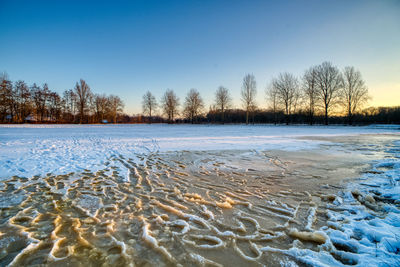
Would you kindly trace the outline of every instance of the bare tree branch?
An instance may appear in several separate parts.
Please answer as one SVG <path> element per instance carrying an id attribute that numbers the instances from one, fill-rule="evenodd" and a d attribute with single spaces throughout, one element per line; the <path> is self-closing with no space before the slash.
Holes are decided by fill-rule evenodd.
<path id="1" fill-rule="evenodd" d="M 79 84 L 77 81 L 75 88 L 75 94 L 77 95 L 78 107 L 79 107 L 80 123 L 83 123 L 86 111 L 87 106 L 88 104 L 89 98 L 91 95 L 91 91 L 89 85 L 82 79 L 81 78 Z"/>
<path id="2" fill-rule="evenodd" d="M 343 86 L 343 79 L 341 74 L 338 68 L 334 66 L 329 62 L 323 62 L 322 64 L 316 67 L 317 75 L 317 95 L 320 102 L 321 102 L 324 109 L 325 117 L 325 124 L 328 125 L 328 118 L 330 109 L 336 105 L 340 96 L 339 93 Z"/>
<path id="3" fill-rule="evenodd" d="M 290 115 L 295 111 L 300 94 L 299 93 L 299 84 L 297 78 L 293 75 L 289 73 L 281 73 L 277 78 L 273 79 L 272 84 L 272 89 L 276 96 L 278 103 L 283 105 L 286 117 L 286 124 L 288 124 Z"/>
<path id="4" fill-rule="evenodd" d="M 231 104 L 231 97 L 230 97 L 228 89 L 222 86 L 219 86 L 215 94 L 215 104 L 218 110 L 221 112 L 222 116 L 222 123 L 224 123 L 225 111 Z"/>
<path id="5" fill-rule="evenodd" d="M 163 96 L 161 100 L 161 104 L 164 112 L 167 116 L 170 123 L 173 123 L 175 117 L 178 113 L 178 108 L 180 104 L 179 103 L 179 99 L 176 95 L 173 90 L 168 89 Z"/>
<path id="6" fill-rule="evenodd" d="M 345 108 L 348 119 L 348 123 L 352 124 L 353 117 L 354 113 L 360 109 L 362 105 L 366 103 L 370 98 L 368 94 L 368 88 L 367 88 L 360 72 L 353 67 L 345 67 L 343 74 L 343 86 L 340 97 L 341 103 Z"/>
<path id="7" fill-rule="evenodd" d="M 251 111 L 256 109 L 256 105 L 255 98 L 257 93 L 256 88 L 256 81 L 254 75 L 250 74 L 248 74 L 244 77 L 243 81 L 241 93 L 242 100 L 243 106 L 246 111 L 246 124 L 248 124 L 249 120 L 249 114 Z"/>
<path id="8" fill-rule="evenodd" d="M 309 122 L 311 126 L 312 125 L 314 121 L 315 110 L 316 106 L 318 90 L 317 92 L 317 67 L 312 67 L 305 71 L 305 72 L 303 76 L 303 81 L 302 86 L 303 92 L 303 96 L 305 100 L 307 107 L 306 107 L 309 118 Z"/>
<path id="9" fill-rule="evenodd" d="M 149 116 L 150 118 L 149 124 L 150 123 L 152 122 L 152 115 L 158 106 L 158 104 L 155 97 L 154 97 L 150 91 L 148 91 L 143 95 L 142 106 L 143 112 L 144 114 Z"/>
<path id="10" fill-rule="evenodd" d="M 191 89 L 188 93 L 185 99 L 184 108 L 183 112 L 186 118 L 190 119 L 191 123 L 193 124 L 198 115 L 201 113 L 204 108 L 204 103 L 199 93 L 196 89 Z"/>

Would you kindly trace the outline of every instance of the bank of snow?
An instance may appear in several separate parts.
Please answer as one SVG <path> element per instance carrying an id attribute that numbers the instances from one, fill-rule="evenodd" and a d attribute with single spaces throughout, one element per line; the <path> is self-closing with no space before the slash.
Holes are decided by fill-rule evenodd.
<path id="1" fill-rule="evenodd" d="M 319 250 L 315 251 L 307 249 L 301 249 L 295 246 L 288 250 L 284 250 L 267 247 L 260 249 L 266 252 L 277 252 L 292 256 L 301 262 L 315 266 L 400 266 L 400 141 L 395 141 L 392 147 L 386 150 L 386 159 L 375 162 L 372 169 L 357 180 L 349 184 L 347 188 L 340 192 L 333 203 L 329 204 L 327 225 L 320 229 L 328 238 L 319 246 Z"/>

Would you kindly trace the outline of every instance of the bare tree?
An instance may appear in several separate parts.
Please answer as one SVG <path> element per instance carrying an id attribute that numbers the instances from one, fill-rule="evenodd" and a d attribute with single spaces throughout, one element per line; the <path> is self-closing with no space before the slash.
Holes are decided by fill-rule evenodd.
<path id="1" fill-rule="evenodd" d="M 353 116 L 356 111 L 365 103 L 369 100 L 368 88 L 367 88 L 360 72 L 353 67 L 345 67 L 343 74 L 343 86 L 341 94 L 341 102 L 344 106 L 347 114 L 348 122 L 351 126 L 353 120 Z"/>
<path id="2" fill-rule="evenodd" d="M 98 122 L 103 122 L 107 112 L 108 112 L 108 99 L 106 95 L 102 94 L 96 94 L 94 97 L 95 112 L 97 119 Z"/>
<path id="3" fill-rule="evenodd" d="M 152 115 L 158 106 L 158 104 L 155 97 L 154 96 L 150 91 L 148 91 L 143 95 L 142 106 L 143 112 L 144 114 L 149 116 L 149 122 L 151 125 L 152 119 Z"/>
<path id="4" fill-rule="evenodd" d="M 63 106 L 64 112 L 64 116 L 67 121 L 74 122 L 75 118 L 77 99 L 76 95 L 72 89 L 70 89 L 63 92 L 63 100 L 64 108 Z"/>
<path id="5" fill-rule="evenodd" d="M 18 81 L 14 83 L 8 80 L 8 75 L 0 73 L 0 122 L 19 122 L 30 121 L 34 119 L 38 121 L 71 122 L 75 121 L 74 115 L 78 109 L 81 123 L 85 122 L 92 123 L 99 120 L 99 118 L 107 117 L 111 121 L 116 122 L 119 113 L 123 111 L 124 104 L 118 96 L 94 95 L 91 94 L 89 86 L 82 80 L 76 86 L 74 90 L 68 90 L 64 91 L 62 99 L 57 92 L 51 91 L 46 83 L 41 87 L 35 84 L 29 88 L 26 83 L 22 81 Z M 35 118 L 29 116 L 33 110 Z"/>
<path id="6" fill-rule="evenodd" d="M 114 95 L 110 95 L 108 98 L 109 105 L 110 109 L 110 113 L 114 124 L 115 122 L 116 124 L 118 113 L 119 113 L 123 111 L 124 104 L 120 97 Z"/>
<path id="7" fill-rule="evenodd" d="M 48 96 L 49 98 L 50 91 L 47 84 L 45 83 L 42 88 L 34 83 L 31 88 L 31 92 L 35 107 L 36 115 L 37 115 L 37 119 L 43 122 L 47 112 Z"/>
<path id="8" fill-rule="evenodd" d="M 185 99 L 184 108 L 184 114 L 191 122 L 193 124 L 195 119 L 199 116 L 204 107 L 204 103 L 199 93 L 196 89 L 191 89 L 188 93 Z"/>
<path id="9" fill-rule="evenodd" d="M 161 100 L 161 104 L 164 112 L 167 116 L 168 117 L 168 121 L 171 123 L 173 122 L 175 117 L 178 113 L 179 102 L 179 98 L 176 95 L 173 90 L 168 89 L 163 96 Z"/>
<path id="10" fill-rule="evenodd" d="M 47 83 L 44 83 L 42 87 L 42 105 L 41 120 L 43 121 L 46 116 L 48 120 L 48 112 L 49 112 L 48 108 L 50 99 L 49 100 L 51 91 L 49 88 Z"/>
<path id="11" fill-rule="evenodd" d="M 48 99 L 48 115 L 49 119 L 56 122 L 59 121 L 59 120 L 61 116 L 62 104 L 62 100 L 60 96 L 57 92 L 49 92 Z"/>
<path id="12" fill-rule="evenodd" d="M 222 86 L 219 86 L 215 94 L 215 105 L 222 115 L 222 124 L 224 124 L 225 111 L 231 104 L 231 97 L 230 97 L 228 89 Z"/>
<path id="13" fill-rule="evenodd" d="M 315 110 L 317 99 L 317 93 L 318 95 L 317 86 L 317 69 L 316 67 L 312 67 L 305 71 L 305 72 L 303 76 L 303 87 L 302 85 L 303 92 L 303 96 L 305 100 L 307 106 L 307 110 L 309 118 L 309 122 L 311 126 L 312 125 L 314 121 Z"/>
<path id="14" fill-rule="evenodd" d="M 297 104 L 299 93 L 299 86 L 297 78 L 293 75 L 289 73 L 281 73 L 278 77 L 273 79 L 272 84 L 272 90 L 276 91 L 276 96 L 279 103 L 283 105 L 286 117 L 286 124 L 289 124 L 289 120 L 290 116 L 295 109 Z"/>
<path id="15" fill-rule="evenodd" d="M 267 102 L 269 102 L 271 110 L 272 110 L 274 117 L 274 123 L 276 126 L 277 122 L 277 113 L 279 104 L 278 101 L 278 96 L 276 88 L 273 87 L 272 84 L 268 87 L 267 86 L 266 92 L 265 90 Z"/>
<path id="16" fill-rule="evenodd" d="M 298 112 L 298 107 L 301 107 L 303 102 L 303 101 L 300 88 L 299 82 L 296 78 L 297 82 L 297 90 L 295 92 L 293 102 L 293 107 L 291 113 L 293 114 Z"/>
<path id="17" fill-rule="evenodd" d="M 317 93 L 318 97 L 322 104 L 324 110 L 325 120 L 325 125 L 328 125 L 328 120 L 329 112 L 337 103 L 340 95 L 339 94 L 343 86 L 343 81 L 342 76 L 338 68 L 334 66 L 329 62 L 323 62 L 322 64 L 316 67 L 317 75 Z"/>
<path id="18" fill-rule="evenodd" d="M 6 122 L 6 121 L 10 122 L 13 118 L 14 102 L 14 95 L 12 83 L 9 79 L 7 73 L 3 72 L 4 73 L 0 73 L 0 103 L 1 121 Z"/>
<path id="19" fill-rule="evenodd" d="M 91 93 L 91 91 L 89 85 L 82 79 L 81 78 L 79 83 L 77 82 L 75 86 L 75 93 L 77 97 L 78 107 L 79 107 L 80 123 L 83 123 L 88 103 Z"/>
<path id="20" fill-rule="evenodd" d="M 91 93 L 88 98 L 87 109 L 86 107 L 87 113 L 87 123 L 95 123 L 96 121 L 96 110 L 95 95 L 92 93 Z"/>
<path id="21" fill-rule="evenodd" d="M 24 122 L 25 118 L 31 113 L 31 107 L 32 109 L 31 102 L 31 96 L 30 91 L 28 86 L 25 82 L 20 80 L 20 81 L 15 82 L 15 92 L 17 100 L 17 105 L 18 113 L 17 117 L 19 122 Z"/>
<path id="22" fill-rule="evenodd" d="M 256 106 L 255 99 L 257 91 L 256 90 L 256 81 L 254 75 L 250 74 L 247 74 L 244 78 L 241 93 L 242 101 L 244 108 L 246 111 L 246 124 L 248 124 L 249 120 L 249 113 L 253 110 L 254 110 Z"/>

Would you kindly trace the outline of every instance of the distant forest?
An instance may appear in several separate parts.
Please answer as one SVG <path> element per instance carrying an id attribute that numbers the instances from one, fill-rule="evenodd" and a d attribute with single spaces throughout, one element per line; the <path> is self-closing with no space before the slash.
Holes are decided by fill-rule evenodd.
<path id="1" fill-rule="evenodd" d="M 123 112 L 124 103 L 119 96 L 93 93 L 86 81 L 82 79 L 76 83 L 74 89 L 65 90 L 62 95 L 49 89 L 47 84 L 39 85 L 35 83 L 29 86 L 22 80 L 12 82 L 5 73 L 0 75 L 0 123 L 164 123 L 244 123 L 248 124 L 263 123 L 286 124 L 371 124 L 375 123 L 392 124 L 400 124 L 400 106 L 394 107 L 365 107 L 370 99 L 367 88 L 360 72 L 353 67 L 346 67 L 341 71 L 329 61 L 306 69 L 302 77 L 297 77 L 290 73 L 281 73 L 272 79 L 265 90 L 264 101 L 257 98 L 257 102 L 267 102 L 268 109 L 262 109 L 258 107 L 256 101 L 257 89 L 255 76 L 251 74 L 244 75 L 241 91 L 241 108 L 233 107 L 229 89 L 221 86 L 216 89 L 214 102 L 206 109 L 204 102 L 198 90 L 190 89 L 181 105 L 180 100 L 173 90 L 167 89 L 159 101 L 149 91 L 144 94 L 142 100 L 142 114 L 128 115 Z"/>

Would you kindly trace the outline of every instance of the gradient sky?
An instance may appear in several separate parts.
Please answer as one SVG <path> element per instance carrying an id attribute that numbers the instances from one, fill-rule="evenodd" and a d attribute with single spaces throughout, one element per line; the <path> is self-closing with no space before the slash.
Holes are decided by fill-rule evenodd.
<path id="1" fill-rule="evenodd" d="M 86 80 L 95 93 L 118 94 L 126 103 L 125 111 L 130 114 L 141 112 L 141 96 L 149 89 L 159 99 L 167 88 L 174 89 L 182 101 L 190 88 L 198 88 L 208 106 L 213 102 L 214 92 L 220 84 L 231 90 L 235 105 L 240 105 L 240 90 L 243 77 L 246 73 L 253 73 L 257 79 L 258 105 L 266 107 L 264 91 L 271 78 L 286 70 L 300 76 L 310 66 L 327 60 L 342 68 L 351 64 L 361 71 L 373 98 L 369 105 L 400 105 L 400 0 L 362 1 L 351 0 L 337 1 L 207 1 L 26 1 L 0 1 L 0 71 L 6 71 L 12 81 L 22 79 L 29 83 L 48 83 L 51 89 L 60 92 L 74 87 L 75 82 L 82 78 Z"/>

